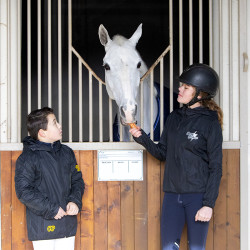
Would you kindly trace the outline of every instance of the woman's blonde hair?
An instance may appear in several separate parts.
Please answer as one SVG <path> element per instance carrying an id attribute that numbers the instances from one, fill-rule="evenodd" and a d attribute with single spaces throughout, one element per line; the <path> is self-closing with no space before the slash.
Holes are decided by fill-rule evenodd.
<path id="1" fill-rule="evenodd" d="M 223 112 L 222 110 L 213 99 L 204 99 L 200 101 L 201 105 L 208 108 L 209 109 L 215 111 L 217 111 L 218 117 L 219 122 L 221 126 L 222 129 L 223 127 Z M 204 97 L 208 96 L 208 94 L 204 92 L 200 92 L 200 96 L 203 98 L 206 98 Z"/>

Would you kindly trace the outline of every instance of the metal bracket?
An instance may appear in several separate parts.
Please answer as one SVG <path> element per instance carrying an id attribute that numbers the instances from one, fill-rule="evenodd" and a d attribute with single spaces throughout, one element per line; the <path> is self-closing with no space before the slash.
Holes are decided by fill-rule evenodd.
<path id="1" fill-rule="evenodd" d="M 243 61 L 243 72 L 248 72 L 248 67 L 249 63 L 248 59 L 248 55 L 245 51 L 243 54 L 244 63 Z"/>

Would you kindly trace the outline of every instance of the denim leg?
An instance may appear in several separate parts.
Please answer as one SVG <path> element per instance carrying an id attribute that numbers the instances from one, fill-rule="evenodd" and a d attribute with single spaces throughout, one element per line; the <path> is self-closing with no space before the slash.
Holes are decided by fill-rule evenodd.
<path id="1" fill-rule="evenodd" d="M 176 194 L 169 193 L 165 193 L 163 203 L 162 209 L 161 228 L 161 230 L 162 250 L 178 250 L 179 248 L 180 243 L 180 239 L 185 222 L 185 213 L 182 202 L 180 199 L 180 195 Z"/>

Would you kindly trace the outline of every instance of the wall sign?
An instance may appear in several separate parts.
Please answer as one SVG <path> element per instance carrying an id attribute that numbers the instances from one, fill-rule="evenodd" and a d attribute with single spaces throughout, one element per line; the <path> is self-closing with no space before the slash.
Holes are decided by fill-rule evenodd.
<path id="1" fill-rule="evenodd" d="M 143 181 L 143 150 L 98 150 L 98 181 Z"/>

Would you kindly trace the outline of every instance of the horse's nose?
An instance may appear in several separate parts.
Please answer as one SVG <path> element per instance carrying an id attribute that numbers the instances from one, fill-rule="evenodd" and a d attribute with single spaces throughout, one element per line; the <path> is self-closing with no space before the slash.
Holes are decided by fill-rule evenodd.
<path id="1" fill-rule="evenodd" d="M 136 104 L 134 105 L 125 105 L 120 107 L 120 114 L 123 119 L 128 123 L 130 122 L 134 122 L 135 121 L 135 117 L 137 113 L 137 106 Z"/>

